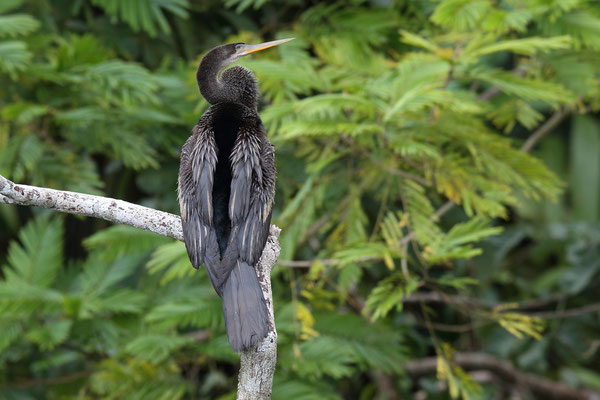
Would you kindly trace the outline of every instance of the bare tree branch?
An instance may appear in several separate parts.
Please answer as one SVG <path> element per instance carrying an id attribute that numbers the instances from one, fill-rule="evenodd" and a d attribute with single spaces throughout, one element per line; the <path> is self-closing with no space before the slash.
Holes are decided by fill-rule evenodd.
<path id="1" fill-rule="evenodd" d="M 416 292 L 403 299 L 403 303 L 447 303 L 452 305 L 456 304 L 463 305 L 470 307 L 476 307 L 490 309 L 502 305 L 502 303 L 498 303 L 486 302 L 479 299 L 456 295 L 447 294 L 435 291 L 428 291 L 426 292 Z M 513 300 L 509 303 L 518 305 L 517 309 L 521 312 L 531 309 L 537 309 L 562 300 L 569 298 L 563 294 L 551 294 L 542 298 L 527 300 L 517 302 Z M 580 315 L 584 311 L 589 312 L 598 311 L 599 304 L 588 305 L 588 306 L 571 310 Z M 527 314 L 533 316 L 546 317 L 540 312 L 524 312 Z M 559 311 L 561 315 L 570 310 Z M 557 312 L 549 311 L 553 315 Z"/>
<path id="2" fill-rule="evenodd" d="M 18 185 L 0 175 L 0 202 L 53 209 L 61 212 L 104 219 L 111 222 L 132 226 L 183 241 L 183 235 L 180 217 L 176 215 L 127 202 L 106 197 L 25 185 Z"/>
<path id="3" fill-rule="evenodd" d="M 17 388 L 24 389 L 39 386 L 53 385 L 57 385 L 66 383 L 81 379 L 87 377 L 94 372 L 90 370 L 84 370 L 73 373 L 74 374 L 50 378 L 45 378 L 33 379 L 25 381 L 18 381 L 7 385 L 4 387 L 13 388 Z"/>
<path id="4" fill-rule="evenodd" d="M 571 388 L 563 383 L 553 381 L 544 377 L 520 371 L 513 367 L 511 363 L 507 361 L 498 359 L 491 355 L 483 353 L 459 353 L 454 356 L 454 362 L 466 370 L 487 370 L 492 372 L 506 382 L 523 386 L 540 395 L 543 399 L 582 400 L 600 400 L 600 394 L 590 390 L 580 390 Z M 404 366 L 405 371 L 413 377 L 417 377 L 436 373 L 437 369 L 437 357 L 428 357 L 407 362 Z"/>
<path id="5" fill-rule="evenodd" d="M 4 203 L 47 208 L 67 213 L 104 219 L 116 223 L 132 226 L 183 241 L 182 227 L 180 217 L 176 215 L 123 201 L 105 197 L 24 185 L 18 185 L 0 175 L 0 202 Z M 280 253 L 280 246 L 278 240 L 280 229 L 272 224 L 269 236 L 261 257 L 256 267 L 256 271 L 269 309 L 269 322 L 270 328 L 266 338 L 256 348 L 242 352 L 238 386 L 238 399 L 270 399 L 277 354 L 277 336 L 274 318 L 270 274 Z M 203 340 L 204 336 L 197 335 L 196 340 Z"/>
<path id="6" fill-rule="evenodd" d="M 528 315 L 542 318 L 551 319 L 557 319 L 562 318 L 573 317 L 588 313 L 596 312 L 600 311 L 600 303 L 593 303 L 581 307 L 562 310 L 552 311 L 545 311 L 533 312 L 527 313 Z"/>

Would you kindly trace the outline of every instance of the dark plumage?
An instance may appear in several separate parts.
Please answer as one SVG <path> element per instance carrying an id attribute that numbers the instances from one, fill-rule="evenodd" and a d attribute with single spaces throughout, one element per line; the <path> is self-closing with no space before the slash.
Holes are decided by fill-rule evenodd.
<path id="1" fill-rule="evenodd" d="M 220 70 L 247 54 L 280 44 L 291 39 L 255 45 L 237 43 L 220 46 L 213 49 L 201 60 L 197 73 L 197 80 L 201 94 L 212 105 L 193 128 L 192 135 L 182 147 L 178 192 L 185 244 L 192 264 L 197 270 L 203 262 L 216 292 L 223 298 L 223 309 L 228 338 L 232 348 L 239 352 L 257 344 L 268 333 L 268 310 L 254 269 L 267 240 L 275 191 L 274 151 L 257 112 L 258 89 L 256 79 L 250 70 L 237 66 L 226 69 L 219 75 Z"/>

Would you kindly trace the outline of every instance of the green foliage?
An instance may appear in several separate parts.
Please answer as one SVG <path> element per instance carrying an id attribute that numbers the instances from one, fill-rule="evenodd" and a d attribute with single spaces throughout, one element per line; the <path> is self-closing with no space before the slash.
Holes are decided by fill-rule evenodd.
<path id="1" fill-rule="evenodd" d="M 32 54 L 28 50 L 24 42 L 11 40 L 9 41 L 0 41 L 0 69 L 14 77 L 17 71 L 24 70 L 32 57 Z"/>
<path id="2" fill-rule="evenodd" d="M 154 249 L 160 245 L 170 241 L 166 238 L 153 233 L 128 226 L 119 225 L 108 228 L 98 232 L 84 240 L 83 244 L 88 251 L 97 251 L 96 254 L 101 257 L 111 259 L 115 259 L 128 254 L 143 253 Z"/>
<path id="3" fill-rule="evenodd" d="M 9 11 L 19 5 L 22 1 L 6 1 L 3 6 L 0 6 L 0 71 L 7 73 L 10 77 L 15 78 L 18 71 L 22 71 L 26 68 L 32 57 L 32 53 L 28 50 L 27 45 L 24 41 L 18 40 L 8 40 L 28 35 L 37 30 L 39 26 L 39 22 L 29 14 L 17 14 L 2 15 L 2 13 Z"/>
<path id="4" fill-rule="evenodd" d="M 143 400 L 148 398 L 164 400 L 182 398 L 186 390 L 186 385 L 178 379 L 176 364 L 166 364 L 155 366 L 145 361 L 127 360 L 120 362 L 109 359 L 102 363 L 102 371 L 94 375 L 91 380 L 91 388 L 96 395 L 109 399 L 126 398 Z"/>
<path id="5" fill-rule="evenodd" d="M 15 37 L 24 36 L 33 32 L 38 29 L 39 25 L 38 21 L 31 16 L 26 14 L 13 14 L 4 16 L 0 15 L 0 37 Z"/>
<path id="6" fill-rule="evenodd" d="M 0 10 L 0 173 L 15 182 L 106 195 L 177 213 L 176 188 L 179 149 L 208 105 L 200 98 L 194 78 L 200 55 L 217 44 L 240 41 L 250 43 L 287 37 L 297 40 L 240 61 L 257 75 L 262 95 L 259 112 L 277 153 L 278 182 L 273 221 L 281 227 L 281 265 L 272 272 L 279 355 L 273 399 L 386 398 L 388 389 L 398 398 L 416 397 L 477 399 L 524 395 L 501 390 L 499 381 L 479 385 L 454 362 L 454 351 L 484 351 L 511 362 L 519 369 L 597 389 L 599 318 L 584 307 L 596 301 L 600 269 L 599 184 L 600 136 L 596 112 L 600 103 L 600 7 L 593 1 L 489 0 L 288 2 L 281 0 L 237 0 L 197 2 L 185 0 L 2 0 Z M 0 209 L 4 255 L 0 260 L 0 398 L 116 398 L 122 399 L 234 398 L 238 360 L 226 341 L 220 303 L 204 271 L 192 269 L 183 243 L 129 227 L 3 205 Z M 444 395 L 430 377 L 411 382 L 401 368 L 408 360 L 437 355 L 439 377 L 449 390 Z M 555 114 L 578 114 L 565 123 L 539 131 Z M 533 155 L 519 149 L 521 143 L 534 135 L 539 140 Z"/>
<path id="7" fill-rule="evenodd" d="M 414 278 L 407 279 L 400 273 L 396 273 L 387 277 L 379 282 L 378 286 L 373 289 L 367 300 L 365 311 L 373 313 L 371 317 L 375 320 L 384 317 L 394 308 L 398 311 L 402 310 L 403 300 L 418 289 L 418 279 Z"/>
<path id="8" fill-rule="evenodd" d="M 165 283 L 174 279 L 192 275 L 194 274 L 193 269 L 190 269 L 191 265 L 186 253 L 185 245 L 181 242 L 174 242 L 160 246 L 156 249 L 147 265 L 150 273 L 156 273 L 164 270 L 161 282 Z"/>
<path id="9" fill-rule="evenodd" d="M 500 307 L 497 307 L 493 312 L 492 318 L 497 319 L 501 326 L 516 337 L 520 339 L 527 335 L 536 339 L 541 339 L 541 333 L 543 332 L 544 324 L 542 320 L 538 318 L 520 314 L 514 312 L 506 311 L 506 310 L 517 306 L 511 304 Z"/>
<path id="10" fill-rule="evenodd" d="M 441 348 L 438 349 L 437 370 L 438 378 L 445 380 L 448 384 L 448 390 L 452 399 L 461 398 L 467 400 L 473 400 L 481 397 L 482 393 L 482 389 L 480 385 L 475 382 L 463 369 L 454 363 L 452 359 L 454 352 L 452 348 L 447 343 L 443 343 Z"/>
<path id="11" fill-rule="evenodd" d="M 152 333 L 148 333 L 137 337 L 125 346 L 124 350 L 128 353 L 137 358 L 148 361 L 154 364 L 164 361 L 170 354 L 174 350 L 190 342 L 192 339 L 170 335 Z"/>
<path id="12" fill-rule="evenodd" d="M 186 301 L 164 303 L 151 310 L 145 317 L 145 321 L 160 326 L 175 326 L 201 328 L 215 327 L 222 325 L 221 320 L 222 307 L 220 302 L 212 296 L 211 291 L 204 291 L 203 296 L 199 296 L 192 301 Z"/>
<path id="13" fill-rule="evenodd" d="M 47 287 L 53 283 L 62 264 L 62 236 L 63 232 L 61 220 L 56 219 L 41 218 L 30 222 L 20 231 L 19 238 L 21 245 L 13 241 L 10 245 L 7 258 L 11 268 L 3 268 L 7 281 L 12 280 L 29 283 L 41 287 Z"/>
<path id="14" fill-rule="evenodd" d="M 188 0 L 151 0 L 147 1 L 141 0 L 130 0 L 126 1 L 112 0 L 92 0 L 92 3 L 103 8 L 107 14 L 112 16 L 114 21 L 120 19 L 130 25 L 135 32 L 141 29 L 148 33 L 151 36 L 156 36 L 158 29 L 163 33 L 168 34 L 171 30 L 165 15 L 163 9 L 168 11 L 181 18 L 187 18 L 188 15 L 186 9 L 189 7 Z"/>

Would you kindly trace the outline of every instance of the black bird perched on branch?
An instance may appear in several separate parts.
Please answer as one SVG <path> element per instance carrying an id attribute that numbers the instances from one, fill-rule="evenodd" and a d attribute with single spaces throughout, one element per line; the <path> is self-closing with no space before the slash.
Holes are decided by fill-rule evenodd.
<path id="1" fill-rule="evenodd" d="M 247 68 L 236 66 L 220 71 L 243 56 L 293 40 L 283 39 L 256 45 L 236 43 L 219 46 L 209 51 L 201 61 L 197 71 L 197 81 L 201 94 L 211 105 L 193 129 L 193 134 L 182 147 L 178 185 L 178 192 L 185 244 L 193 267 L 197 269 L 204 263 L 213 287 L 223 299 L 223 310 L 229 342 L 234 351 L 239 352 L 257 344 L 268 333 L 268 311 L 254 267 L 258 261 L 267 240 L 275 191 L 274 151 L 257 112 L 258 88 L 255 76 Z"/>

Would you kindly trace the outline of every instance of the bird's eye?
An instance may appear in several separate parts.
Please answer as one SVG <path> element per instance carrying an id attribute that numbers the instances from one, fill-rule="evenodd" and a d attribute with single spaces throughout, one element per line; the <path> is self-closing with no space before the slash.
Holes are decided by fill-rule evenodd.
<path id="1" fill-rule="evenodd" d="M 243 48 L 243 44 L 236 44 L 235 49 L 237 50 L 235 51 L 239 51 Z"/>

